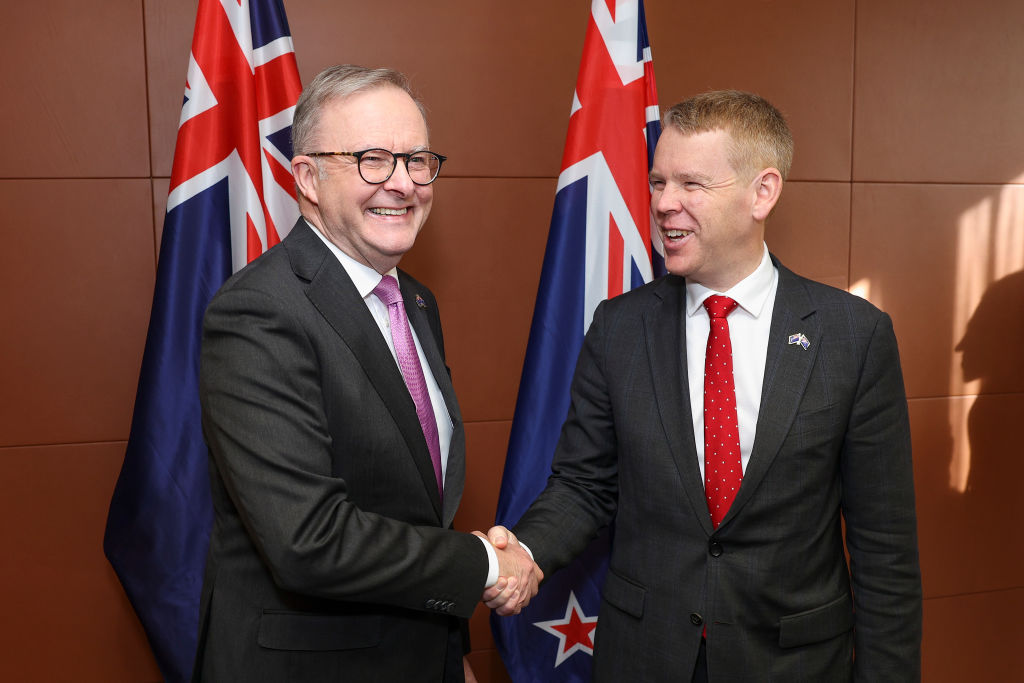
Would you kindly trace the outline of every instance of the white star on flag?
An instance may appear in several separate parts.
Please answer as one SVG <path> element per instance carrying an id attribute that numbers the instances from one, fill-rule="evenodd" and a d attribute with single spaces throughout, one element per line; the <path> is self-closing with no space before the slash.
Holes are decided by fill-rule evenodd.
<path id="1" fill-rule="evenodd" d="M 570 591 L 564 619 L 539 622 L 534 622 L 535 626 L 553 635 L 559 639 L 559 646 L 554 667 L 559 666 L 574 653 L 581 651 L 592 656 L 598 616 L 589 617 L 584 614 L 574 593 Z"/>

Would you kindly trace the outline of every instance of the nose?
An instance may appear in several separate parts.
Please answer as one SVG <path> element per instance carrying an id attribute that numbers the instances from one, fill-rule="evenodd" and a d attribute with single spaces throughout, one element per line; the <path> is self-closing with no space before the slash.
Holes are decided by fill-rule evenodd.
<path id="1" fill-rule="evenodd" d="M 403 195 L 413 192 L 416 186 L 412 181 L 405 163 L 403 159 L 398 158 L 393 172 L 389 178 L 383 184 L 384 189 L 398 192 Z"/>
<path id="2" fill-rule="evenodd" d="M 664 214 L 680 210 L 681 204 L 677 195 L 672 189 L 670 185 L 666 184 L 661 188 L 653 191 L 651 199 L 651 203 L 652 211 L 656 214 Z"/>

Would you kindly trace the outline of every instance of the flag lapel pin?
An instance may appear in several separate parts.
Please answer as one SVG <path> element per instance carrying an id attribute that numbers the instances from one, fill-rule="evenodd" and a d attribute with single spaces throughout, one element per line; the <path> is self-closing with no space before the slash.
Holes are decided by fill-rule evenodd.
<path id="1" fill-rule="evenodd" d="M 427 306 L 425 301 L 420 294 L 416 294 L 415 297 L 416 305 L 421 309 L 426 310 Z"/>
<path id="2" fill-rule="evenodd" d="M 788 345 L 799 345 L 805 350 L 809 349 L 810 343 L 808 338 L 802 333 L 798 333 L 794 334 L 791 334 L 788 339 Z"/>

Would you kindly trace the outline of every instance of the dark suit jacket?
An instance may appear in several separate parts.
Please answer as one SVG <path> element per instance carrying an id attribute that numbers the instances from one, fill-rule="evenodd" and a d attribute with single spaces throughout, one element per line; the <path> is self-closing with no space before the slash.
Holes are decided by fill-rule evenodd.
<path id="1" fill-rule="evenodd" d="M 439 315 L 432 293 L 402 271 L 398 276 L 408 312 L 454 424 L 442 507 L 425 441 L 410 396 L 383 336 L 342 265 L 302 219 L 280 244 L 230 279 L 211 302 L 204 321 L 200 388 L 205 436 L 211 453 L 210 467 L 215 517 L 202 596 L 200 634 L 194 679 L 219 683 L 235 681 L 441 681 L 447 663 L 454 680 L 462 679 L 459 618 L 469 618 L 479 600 L 487 572 L 487 555 L 479 539 L 449 531 L 464 485 L 465 437 L 461 417 L 445 363 Z"/>
<path id="2" fill-rule="evenodd" d="M 612 553 L 601 605 L 595 647 L 595 681 L 688 681 L 706 627 L 710 681 L 887 681 L 919 679 L 921 599 L 908 416 L 896 342 L 889 317 L 864 300 L 796 275 L 777 263 L 780 278 L 772 321 L 755 442 L 739 493 L 719 528 L 712 530 L 698 464 L 690 410 L 702 410 L 702 396 L 689 397 L 685 351 L 685 280 L 671 275 L 600 305 L 585 340 L 573 382 L 570 413 L 557 446 L 549 485 L 514 529 L 547 574 L 567 563 L 602 526 L 613 525 Z M 810 347 L 788 344 L 789 335 L 803 332 Z M 845 558 L 841 518 L 845 521 L 850 568 Z"/>

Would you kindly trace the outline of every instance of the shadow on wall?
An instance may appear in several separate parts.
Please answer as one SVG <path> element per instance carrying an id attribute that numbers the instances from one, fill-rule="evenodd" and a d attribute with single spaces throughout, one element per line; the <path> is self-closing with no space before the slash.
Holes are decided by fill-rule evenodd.
<path id="1" fill-rule="evenodd" d="M 1004 400 L 993 400 L 993 395 L 1024 391 L 1024 217 L 1024 208 L 1019 187 L 1012 184 L 1003 187 L 998 196 L 987 198 L 961 214 L 957 227 L 958 239 L 955 272 L 953 335 L 964 334 L 954 349 L 962 356 L 951 355 L 950 395 L 966 394 L 965 400 L 951 400 L 949 416 L 953 439 L 949 468 L 949 487 L 960 493 L 979 495 L 978 483 L 985 478 L 997 479 L 1010 474 L 1011 459 L 986 451 L 1006 444 L 1005 432 L 1015 420 L 998 423 L 984 422 L 981 416 L 1009 403 Z"/>
<path id="2" fill-rule="evenodd" d="M 939 597 L 1004 590 L 1020 584 L 1020 567 L 1024 560 L 1024 531 L 1017 501 L 1024 476 L 1024 451 L 1019 434 L 1024 428 L 1024 270 L 1009 274 L 990 285 L 971 314 L 952 360 L 960 365 L 950 383 L 962 380 L 968 395 L 950 396 L 948 431 L 942 434 L 916 431 L 914 453 L 926 456 L 915 463 L 917 484 L 920 542 L 926 597 Z M 941 414 L 932 413 L 934 427 L 942 423 Z M 918 436 L 926 447 L 918 452 Z M 992 615 L 1005 622 L 1010 615 Z"/>
<path id="3" fill-rule="evenodd" d="M 1024 475 L 1024 447 L 1020 435 L 1024 430 L 1024 185 L 1016 181 L 998 186 L 967 186 L 952 188 L 867 188 L 865 217 L 873 223 L 869 235 L 888 237 L 887 248 L 878 256 L 864 259 L 869 265 L 849 289 L 893 311 L 909 383 L 920 554 L 926 599 L 957 596 L 1020 587 L 1020 567 L 1024 562 L 1024 528 L 1016 501 Z M 1004 625 L 1009 615 L 993 615 Z M 913 224 L 904 232 L 898 228 L 907 221 Z M 883 302 L 885 292 L 892 292 L 891 302 Z M 936 653 L 931 660 L 948 662 Z"/>
<path id="4" fill-rule="evenodd" d="M 977 382 L 977 394 L 967 414 L 966 426 L 967 450 L 954 451 L 950 467 L 952 487 L 965 494 L 968 501 L 978 501 L 987 515 L 975 519 L 987 525 L 1019 524 L 1011 502 L 1024 474 L 1019 439 L 1006 439 L 1006 433 L 1019 431 L 1024 424 L 1024 416 L 1019 413 L 1014 402 L 1000 399 L 999 394 L 1020 393 L 1024 384 L 1024 271 L 1018 271 L 995 282 L 988 288 L 967 324 L 965 334 L 954 349 L 962 354 L 961 365 L 964 382 Z M 1014 453 L 1007 450 L 1008 442 L 1015 447 Z M 963 478 L 955 477 L 962 472 Z"/>

